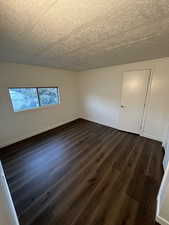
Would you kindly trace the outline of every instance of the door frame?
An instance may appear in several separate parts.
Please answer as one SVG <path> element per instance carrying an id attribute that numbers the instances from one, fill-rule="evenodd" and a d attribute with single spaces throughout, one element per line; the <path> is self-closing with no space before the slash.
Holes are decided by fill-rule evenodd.
<path id="1" fill-rule="evenodd" d="M 150 72 L 148 82 L 147 88 L 146 95 L 145 103 L 143 113 L 141 125 L 141 128 L 139 134 L 141 136 L 147 136 L 145 135 L 144 135 L 144 131 L 147 118 L 148 113 L 148 109 L 150 102 L 151 90 L 153 77 L 153 73 L 152 69 L 148 69 Z"/>
<path id="2" fill-rule="evenodd" d="M 3 204 L 0 205 L 0 208 L 4 214 L 3 214 L 2 218 L 0 218 L 3 221 L 4 225 L 6 224 L 11 225 L 19 225 L 19 223 L 15 208 L 8 185 L 6 179 L 2 165 L 0 160 L 0 191 L 1 199 Z"/>
<path id="3" fill-rule="evenodd" d="M 151 68 L 144 68 L 140 69 L 132 69 L 121 72 L 123 73 L 122 78 L 121 91 L 120 104 L 121 106 L 122 98 L 123 82 L 124 73 L 128 72 L 139 71 L 149 70 L 149 74 L 148 83 L 146 91 L 146 95 L 145 102 L 144 106 L 143 113 L 141 121 L 141 128 L 139 132 L 138 131 L 138 135 L 146 137 L 145 133 L 144 135 L 144 130 L 147 117 L 148 111 L 148 107 L 150 103 L 150 97 L 152 84 L 153 76 L 153 69 Z M 119 118 L 120 120 L 120 117 Z"/>

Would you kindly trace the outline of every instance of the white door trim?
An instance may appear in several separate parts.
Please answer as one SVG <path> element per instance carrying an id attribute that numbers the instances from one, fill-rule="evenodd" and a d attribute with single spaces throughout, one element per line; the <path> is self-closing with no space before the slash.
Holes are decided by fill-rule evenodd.
<path id="1" fill-rule="evenodd" d="M 1 198 L 0 207 L 0 212 L 3 214 L 0 214 L 0 222 L 4 225 L 19 225 L 19 222 L 17 216 L 12 199 L 8 186 L 6 180 L 2 165 L 0 160 L 0 200 Z"/>
<path id="2" fill-rule="evenodd" d="M 156 217 L 156 221 L 162 225 L 169 225 L 169 222 L 163 218 L 158 215 Z"/>
<path id="3" fill-rule="evenodd" d="M 144 110 L 142 120 L 141 127 L 141 131 L 140 129 L 139 135 L 142 136 L 150 138 L 152 138 L 152 137 L 149 136 L 151 135 L 147 135 L 144 130 L 145 126 L 148 113 L 148 108 L 150 104 L 151 89 L 152 85 L 153 75 L 153 70 L 151 69 L 146 69 L 150 71 L 150 73 L 148 83 L 146 96 Z M 156 137 L 155 137 L 152 139 L 156 139 Z"/>

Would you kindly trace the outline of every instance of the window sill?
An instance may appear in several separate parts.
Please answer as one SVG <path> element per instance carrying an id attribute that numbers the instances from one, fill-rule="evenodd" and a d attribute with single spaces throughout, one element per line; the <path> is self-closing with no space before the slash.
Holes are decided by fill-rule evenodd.
<path id="1" fill-rule="evenodd" d="M 24 110 L 16 111 L 11 110 L 13 111 L 11 112 L 18 113 L 29 112 L 34 111 L 32 112 L 45 109 L 53 108 L 56 107 L 60 105 L 60 103 L 56 104 L 52 104 L 44 106 L 42 106 L 35 108 L 37 107 L 33 108 Z"/>

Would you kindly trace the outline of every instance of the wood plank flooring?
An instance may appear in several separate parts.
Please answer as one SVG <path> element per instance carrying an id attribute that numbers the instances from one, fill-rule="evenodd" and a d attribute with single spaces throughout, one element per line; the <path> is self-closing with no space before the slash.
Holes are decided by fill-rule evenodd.
<path id="1" fill-rule="evenodd" d="M 5 148 L 1 151 L 1 158 L 7 179 L 21 225 L 155 225 L 156 199 L 163 173 L 162 165 L 163 151 L 161 147 L 161 143 L 132 134 L 124 132 L 91 122 L 80 119 L 61 127 Z"/>

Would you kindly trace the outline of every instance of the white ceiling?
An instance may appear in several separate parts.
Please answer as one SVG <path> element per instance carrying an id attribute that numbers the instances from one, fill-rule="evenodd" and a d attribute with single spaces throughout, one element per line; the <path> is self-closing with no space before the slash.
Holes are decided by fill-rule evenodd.
<path id="1" fill-rule="evenodd" d="M 169 56 L 169 0 L 0 0 L 0 60 L 4 61 L 28 64 L 33 64 L 78 71 L 112 65 L 122 64 L 132 62 Z"/>

